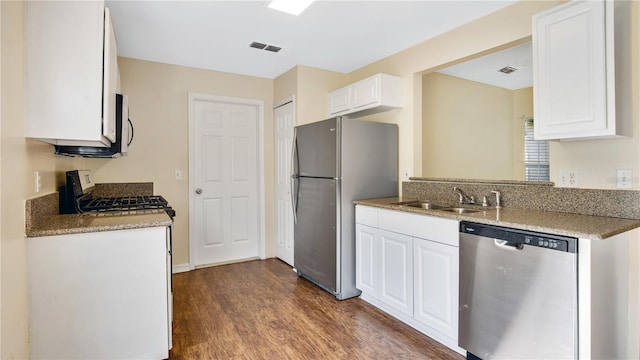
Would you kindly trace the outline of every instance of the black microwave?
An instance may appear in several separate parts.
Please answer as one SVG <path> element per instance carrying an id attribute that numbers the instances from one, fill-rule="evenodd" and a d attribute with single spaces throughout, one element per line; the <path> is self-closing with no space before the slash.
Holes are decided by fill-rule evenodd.
<path id="1" fill-rule="evenodd" d="M 110 147 L 73 146 L 68 146 L 54 145 L 55 154 L 70 156 L 77 156 L 97 158 L 114 158 L 126 155 L 127 151 L 133 140 L 133 124 L 129 118 L 128 113 L 128 99 L 126 95 L 116 94 L 116 141 L 112 142 Z"/>

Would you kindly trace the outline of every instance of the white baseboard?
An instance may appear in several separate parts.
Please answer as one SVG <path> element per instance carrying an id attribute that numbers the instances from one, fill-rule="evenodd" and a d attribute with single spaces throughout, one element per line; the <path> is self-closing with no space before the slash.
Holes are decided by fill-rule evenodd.
<path id="1" fill-rule="evenodd" d="M 179 273 L 191 271 L 189 263 L 184 263 L 182 264 L 173 265 L 172 269 L 172 273 Z"/>

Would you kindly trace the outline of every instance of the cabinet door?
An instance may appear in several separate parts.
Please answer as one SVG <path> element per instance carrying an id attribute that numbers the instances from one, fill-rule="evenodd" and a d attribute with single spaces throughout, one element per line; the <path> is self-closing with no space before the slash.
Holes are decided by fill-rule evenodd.
<path id="1" fill-rule="evenodd" d="M 30 298 L 30 356 L 35 359 L 167 359 L 170 345 L 170 319 L 171 313 L 167 231 L 166 227 L 148 228 L 29 238 L 26 243 Z"/>
<path id="2" fill-rule="evenodd" d="M 380 239 L 378 229 L 364 225 L 356 224 L 356 288 L 360 290 L 365 294 L 373 296 L 377 298 L 379 294 L 379 259 Z"/>
<path id="3" fill-rule="evenodd" d="M 573 2 L 533 17 L 534 111 L 536 118 L 534 123 L 536 139 L 541 140 L 615 135 L 615 119 L 607 119 L 607 66 L 612 66 L 612 58 L 607 60 L 605 25 L 605 1 L 600 1 Z"/>
<path id="4" fill-rule="evenodd" d="M 114 143 L 116 140 L 116 92 L 118 79 L 117 56 L 117 51 L 116 40 L 109 9 L 105 7 L 104 30 L 104 38 L 103 69 L 104 73 L 103 80 L 103 114 L 102 132 L 104 136 Z"/>
<path id="5" fill-rule="evenodd" d="M 381 101 L 380 91 L 381 81 L 381 75 L 377 75 L 358 82 L 351 85 L 351 108 L 354 110 Z"/>
<path id="6" fill-rule="evenodd" d="M 398 310 L 410 316 L 413 315 L 413 275 L 412 238 L 409 236 L 388 231 L 380 230 L 380 265 L 381 269 L 380 290 L 380 300 Z"/>
<path id="7" fill-rule="evenodd" d="M 415 303 L 414 318 L 425 325 L 457 341 L 458 333 L 458 280 L 459 249 L 456 247 L 422 239 L 414 238 L 413 250 L 415 269 L 415 278 L 414 287 L 415 295 L 414 299 Z"/>
<path id="8" fill-rule="evenodd" d="M 345 87 L 329 93 L 329 115 L 334 115 L 346 111 L 350 109 L 350 87 Z"/>
<path id="9" fill-rule="evenodd" d="M 60 145 L 102 146 L 109 145 L 109 141 L 103 137 L 102 130 L 103 112 L 103 63 L 104 19 L 105 13 L 103 1 L 26 1 L 25 6 L 25 47 L 26 57 L 25 136 Z"/>

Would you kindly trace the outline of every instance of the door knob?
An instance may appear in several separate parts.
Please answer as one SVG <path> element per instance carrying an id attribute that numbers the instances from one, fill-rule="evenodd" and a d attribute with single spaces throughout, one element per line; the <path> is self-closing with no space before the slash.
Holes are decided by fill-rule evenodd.
<path id="1" fill-rule="evenodd" d="M 195 193 L 199 195 L 200 194 L 202 193 L 202 189 L 201 188 L 197 188 L 195 191 Z"/>

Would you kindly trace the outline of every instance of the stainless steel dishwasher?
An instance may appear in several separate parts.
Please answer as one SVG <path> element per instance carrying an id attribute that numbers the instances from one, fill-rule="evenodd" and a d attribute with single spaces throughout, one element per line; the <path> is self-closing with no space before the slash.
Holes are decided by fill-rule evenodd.
<path id="1" fill-rule="evenodd" d="M 577 239 L 574 238 L 467 222 L 460 222 L 459 346 L 467 351 L 467 359 L 577 359 L 577 336 Z"/>

